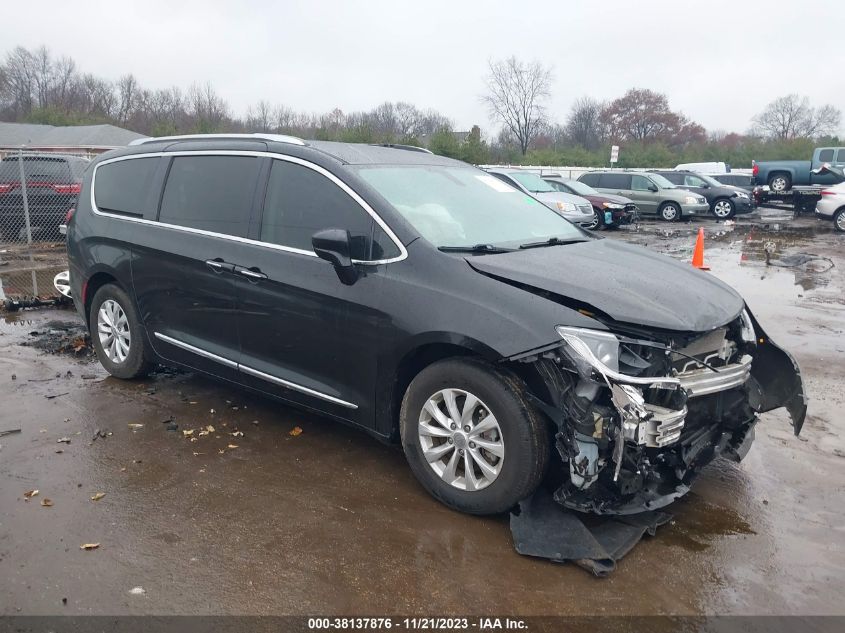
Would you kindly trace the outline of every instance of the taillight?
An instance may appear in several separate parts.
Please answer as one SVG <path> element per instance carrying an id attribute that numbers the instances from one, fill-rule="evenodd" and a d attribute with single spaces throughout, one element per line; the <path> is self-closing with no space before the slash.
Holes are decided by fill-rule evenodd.
<path id="1" fill-rule="evenodd" d="M 65 221 L 64 223 L 65 225 L 69 225 L 74 215 L 75 211 L 75 207 L 72 207 L 68 209 L 68 210 L 65 217 Z"/>
<path id="2" fill-rule="evenodd" d="M 0 183 L 0 194 L 4 194 L 9 192 L 17 186 L 16 183 Z"/>
<path id="3" fill-rule="evenodd" d="M 81 190 L 81 184 L 77 183 L 73 183 L 69 184 L 51 184 L 52 188 L 59 194 L 79 194 Z"/>
<path id="4" fill-rule="evenodd" d="M 757 176 L 759 172 L 759 166 L 755 163 L 757 162 L 753 162 L 752 165 L 752 172 L 753 176 Z"/>

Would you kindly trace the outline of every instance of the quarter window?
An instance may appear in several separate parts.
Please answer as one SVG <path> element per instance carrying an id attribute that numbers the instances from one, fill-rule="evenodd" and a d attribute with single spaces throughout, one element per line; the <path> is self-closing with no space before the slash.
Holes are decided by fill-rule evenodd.
<path id="1" fill-rule="evenodd" d="M 233 156 L 188 156 L 174 158 L 163 194 L 159 218 L 160 222 L 246 238 L 249 221 L 251 202 L 258 173 L 258 159 L 253 157 Z"/>
<path id="2" fill-rule="evenodd" d="M 836 162 L 839 164 L 845 164 L 845 149 L 839 149 L 837 153 L 837 158 Z"/>
<path id="3" fill-rule="evenodd" d="M 261 241 L 312 252 L 312 236 L 319 231 L 332 228 L 349 230 L 351 239 L 353 259 L 368 261 L 393 258 L 399 255 L 398 248 L 359 203 L 333 182 L 313 169 L 283 160 L 274 160 L 271 170 L 265 198 L 260 237 Z"/>
<path id="4" fill-rule="evenodd" d="M 95 202 L 98 209 L 107 212 L 114 212 L 140 216 L 143 212 L 151 180 L 158 162 L 159 158 L 138 158 L 119 161 L 102 165 L 97 168 L 94 187 Z"/>

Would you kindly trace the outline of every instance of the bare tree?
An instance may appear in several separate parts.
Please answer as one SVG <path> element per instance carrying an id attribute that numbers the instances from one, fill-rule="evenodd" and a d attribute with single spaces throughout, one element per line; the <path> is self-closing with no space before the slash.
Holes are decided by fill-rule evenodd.
<path id="1" fill-rule="evenodd" d="M 139 97 L 138 93 L 140 89 L 136 78 L 131 73 L 123 76 L 117 81 L 117 87 L 119 103 L 117 117 L 118 121 L 123 125 L 127 122 L 135 109 Z"/>
<path id="2" fill-rule="evenodd" d="M 552 79 L 552 68 L 543 66 L 539 62 L 525 63 L 512 56 L 505 60 L 489 62 L 489 74 L 486 79 L 488 93 L 481 98 L 488 107 L 492 118 L 502 123 L 516 139 L 523 155 L 546 121 L 545 102 L 549 98 Z"/>
<path id="3" fill-rule="evenodd" d="M 813 108 L 806 96 L 802 97 L 796 94 L 791 94 L 777 98 L 768 104 L 764 110 L 753 119 L 755 131 L 773 139 L 786 140 L 804 137 L 815 137 L 836 133 L 840 124 L 841 116 L 840 111 L 831 105 L 826 105 L 819 108 Z"/>
<path id="4" fill-rule="evenodd" d="M 274 118 L 271 105 L 266 100 L 261 100 L 254 106 L 250 106 L 247 111 L 246 128 L 259 132 L 271 132 L 274 126 Z"/>
<path id="5" fill-rule="evenodd" d="M 602 103 L 593 98 L 586 96 L 578 99 L 573 103 L 564 128 L 567 136 L 571 141 L 587 149 L 592 150 L 598 148 L 603 136 L 601 117 L 603 107 Z"/>

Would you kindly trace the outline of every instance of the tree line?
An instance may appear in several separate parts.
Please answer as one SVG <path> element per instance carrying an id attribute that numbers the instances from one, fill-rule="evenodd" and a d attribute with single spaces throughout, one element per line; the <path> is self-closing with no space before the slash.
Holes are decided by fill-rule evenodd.
<path id="1" fill-rule="evenodd" d="M 588 96 L 578 97 L 561 124 L 547 110 L 553 84 L 553 69 L 536 62 L 528 63 L 515 58 L 489 62 L 485 93 L 479 97 L 488 109 L 495 131 L 485 140 L 478 124 L 466 132 L 455 132 L 453 121 L 442 113 L 403 102 L 385 102 L 368 111 L 343 112 L 339 107 L 321 114 L 298 112 L 285 105 L 258 100 L 241 116 L 235 115 L 210 82 L 156 89 L 143 87 L 132 73 L 113 81 L 81 71 L 71 57 L 54 57 L 46 47 L 31 49 L 18 47 L 8 52 L 0 67 L 0 120 L 61 125 L 110 123 L 152 136 L 217 132 L 273 132 L 313 139 L 351 142 L 425 145 L 434 152 L 476 164 L 494 163 L 596 166 L 607 165 L 610 144 L 621 145 L 619 166 L 670 166 L 679 162 L 723 160 L 737 167 L 750 166 L 750 160 L 804 157 L 817 141 L 833 140 L 842 119 L 839 110 L 829 105 L 813 107 L 805 96 L 789 95 L 777 99 L 755 118 L 752 127 L 745 133 L 710 131 L 671 108 L 667 96 L 648 89 L 633 88 L 607 103 Z"/>

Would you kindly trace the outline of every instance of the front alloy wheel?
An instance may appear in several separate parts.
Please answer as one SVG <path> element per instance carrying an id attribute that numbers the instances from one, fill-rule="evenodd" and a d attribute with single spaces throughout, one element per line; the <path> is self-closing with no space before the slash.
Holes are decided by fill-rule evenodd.
<path id="1" fill-rule="evenodd" d="M 504 460 L 505 452 L 501 429 L 496 418 L 479 398 L 464 390 L 450 388 L 438 391 L 427 400 L 421 412 L 419 422 L 419 438 L 423 453 L 431 468 L 446 483 L 460 490 L 474 491 L 483 489 L 492 483 L 500 474 Z"/>
<path id="2" fill-rule="evenodd" d="M 660 210 L 660 214 L 663 220 L 668 221 L 674 221 L 680 218 L 680 210 L 676 204 L 672 203 L 667 203 L 662 206 Z"/>
<path id="3" fill-rule="evenodd" d="M 493 514 L 507 511 L 532 494 L 544 475 L 550 452 L 549 447 L 550 431 L 545 420 L 531 403 L 526 384 L 509 369 L 474 358 L 459 357 L 441 360 L 425 367 L 411 381 L 402 400 L 400 412 L 400 432 L 403 448 L 410 467 L 417 479 L 430 494 L 452 509 L 474 514 Z"/>
<path id="4" fill-rule="evenodd" d="M 713 212 L 715 216 L 721 219 L 730 219 L 734 214 L 734 204 L 729 200 L 725 199 L 721 199 L 716 201 L 713 207 Z"/>

